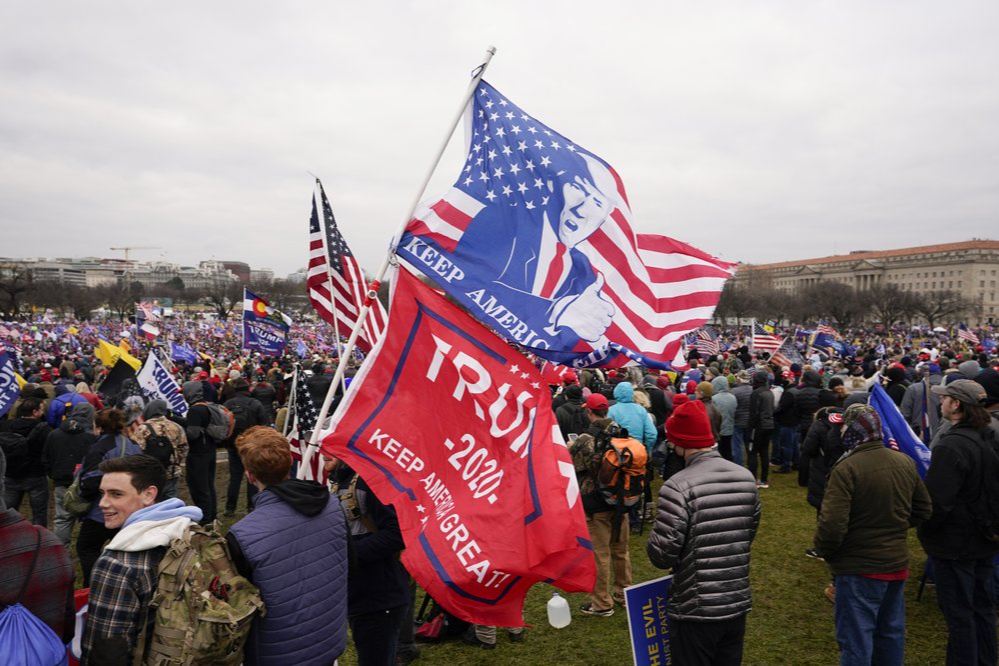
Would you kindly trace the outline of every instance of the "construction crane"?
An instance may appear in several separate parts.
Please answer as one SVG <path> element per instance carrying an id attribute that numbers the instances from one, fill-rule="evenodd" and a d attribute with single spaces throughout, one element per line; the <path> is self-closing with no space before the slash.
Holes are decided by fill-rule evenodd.
<path id="1" fill-rule="evenodd" d="M 124 275 L 126 284 L 128 284 L 131 280 L 131 264 L 129 258 L 129 252 L 133 250 L 156 250 L 161 249 L 160 247 L 150 246 L 127 246 L 123 247 L 111 247 L 110 250 L 115 251 L 124 251 L 125 271 Z"/>

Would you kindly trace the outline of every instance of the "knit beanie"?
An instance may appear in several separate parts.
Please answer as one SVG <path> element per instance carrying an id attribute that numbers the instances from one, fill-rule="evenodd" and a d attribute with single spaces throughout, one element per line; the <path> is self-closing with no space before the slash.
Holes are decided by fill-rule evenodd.
<path id="1" fill-rule="evenodd" d="M 698 383 L 696 389 L 699 392 L 703 398 L 709 398 L 713 397 L 714 392 L 714 388 L 711 382 L 703 381 Z"/>
<path id="2" fill-rule="evenodd" d="M 881 421 L 875 410 L 868 405 L 856 404 L 849 407 L 843 415 L 843 427 L 841 435 L 841 441 L 845 450 L 849 451 L 864 443 L 872 441 L 878 441 L 882 439 Z"/>
<path id="3" fill-rule="evenodd" d="M 682 404 L 674 409 L 665 426 L 667 438 L 674 444 L 683 448 L 696 449 L 709 448 L 714 446 L 715 442 L 704 403 L 695 400 Z"/>

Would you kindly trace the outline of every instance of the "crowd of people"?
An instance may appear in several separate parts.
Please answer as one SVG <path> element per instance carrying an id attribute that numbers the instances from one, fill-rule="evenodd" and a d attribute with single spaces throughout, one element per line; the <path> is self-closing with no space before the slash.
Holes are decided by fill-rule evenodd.
<path id="1" fill-rule="evenodd" d="M 552 384 L 552 407 L 573 461 L 597 565 L 597 583 L 580 613 L 606 618 L 625 605 L 624 588 L 633 583 L 628 539 L 651 523 L 647 547 L 650 562 L 675 574 L 669 600 L 673 658 L 683 664 L 738 664 L 741 660 L 750 595 L 750 556 L 770 473 L 795 474 L 816 514 L 815 539 L 807 554 L 827 562 L 833 579 L 824 592 L 835 605 L 836 632 L 843 664 L 902 664 L 905 626 L 904 582 L 910 577 L 906 533 L 914 526 L 931 563 L 924 575 L 933 580 L 948 632 L 948 664 L 996 663 L 996 542 L 982 535 L 980 506 L 990 438 L 999 435 L 999 361 L 993 348 L 924 331 L 845 330 L 857 353 L 845 358 L 798 343 L 794 362 L 782 363 L 752 348 L 751 333 L 735 328 L 721 331 L 718 354 L 689 350 L 687 365 L 672 371 L 563 369 Z M 224 589 L 249 590 L 238 598 L 264 606 L 247 628 L 244 663 L 332 664 L 346 647 L 348 627 L 361 664 L 408 663 L 420 655 L 414 636 L 415 586 L 398 557 L 404 545 L 396 516 L 344 462 L 327 460 L 328 486 L 297 479 L 285 430 L 295 365 L 307 366 L 306 389 L 318 406 L 330 390 L 337 349 L 322 344 L 318 330 L 294 330 L 292 348 L 307 348 L 305 358 L 245 355 L 231 325 L 178 320 L 172 333 L 198 351 L 198 358 L 171 363 L 188 409 L 178 415 L 165 400 L 149 399 L 132 379 L 102 391 L 109 370 L 92 353 L 101 338 L 122 339 L 126 324 L 38 323 L 12 334 L 25 382 L 0 431 L 3 488 L 0 518 L 0 604 L 21 601 L 66 644 L 75 636 L 73 588 L 89 588 L 89 610 L 82 634 L 82 664 L 126 664 L 139 654 L 171 650 L 170 640 L 154 632 L 149 603 L 163 604 L 160 567 L 177 537 L 201 529 L 208 539 L 218 517 L 234 523 L 223 537 L 231 560 Z M 867 403 L 872 387 L 880 385 L 933 453 L 929 470 L 922 479 L 913 460 L 883 442 L 880 417 Z M 608 450 L 632 460 L 632 486 L 612 488 L 604 477 Z M 496 649 L 496 628 L 472 624 L 460 638 L 474 648 Z M 213 429 L 213 405 L 223 405 L 234 416 L 231 432 L 219 438 Z M 217 481 L 228 472 L 225 498 L 217 497 Z M 664 479 L 656 502 L 651 495 L 656 475 Z M 151 344 L 135 341 L 136 354 L 150 353 Z M 72 553 L 79 563 L 83 580 L 75 580 Z M 513 629 L 510 640 L 524 640 L 523 629 Z M 346 375 L 354 374 L 359 359 L 351 358 Z M 224 449 L 227 470 L 215 467 Z"/>

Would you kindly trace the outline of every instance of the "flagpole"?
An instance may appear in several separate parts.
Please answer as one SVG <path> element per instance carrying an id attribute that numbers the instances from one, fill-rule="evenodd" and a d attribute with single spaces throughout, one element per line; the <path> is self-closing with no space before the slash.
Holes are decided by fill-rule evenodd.
<path id="1" fill-rule="evenodd" d="M 335 299 L 333 295 L 333 284 L 330 263 L 326 261 L 327 284 L 330 296 L 331 314 L 333 319 L 333 323 L 335 336 L 334 344 L 338 354 L 338 363 L 340 355 L 340 338 Z M 314 203 L 317 211 L 323 210 L 323 200 L 315 201 L 316 194 L 314 186 Z M 329 249 L 326 245 L 327 241 L 325 232 L 322 241 L 326 256 L 329 257 Z M 342 391 L 346 391 L 345 377 L 341 377 Z M 316 184 L 322 192 L 322 187 L 320 179 L 316 176 Z M 331 382 L 331 386 L 336 385 Z"/>
<path id="2" fill-rule="evenodd" d="M 345 350 L 341 355 L 335 375 L 325 398 L 303 460 L 303 465 L 309 462 L 314 451 L 318 447 L 319 435 L 325 423 L 335 392 L 337 384 L 344 378 L 345 360 L 352 352 L 373 300 L 377 295 L 377 290 L 391 263 L 398 243 L 424 195 L 427 187 L 444 153 L 454 131 L 464 114 L 465 110 L 496 51 L 496 47 L 488 46 L 481 64 L 475 69 L 471 80 L 450 123 L 438 149 L 413 199 L 406 215 L 392 239 L 384 260 L 368 290 L 364 304 L 354 325 Z M 302 478 L 300 469 L 299 478 Z"/>

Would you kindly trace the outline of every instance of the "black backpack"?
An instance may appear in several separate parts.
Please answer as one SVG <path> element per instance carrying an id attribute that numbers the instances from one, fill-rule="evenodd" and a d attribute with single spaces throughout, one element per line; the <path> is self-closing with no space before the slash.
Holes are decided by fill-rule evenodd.
<path id="1" fill-rule="evenodd" d="M 232 412 L 234 424 L 232 436 L 233 440 L 253 425 L 249 407 L 245 402 L 239 401 L 229 401 L 226 406 Z"/>
<path id="2" fill-rule="evenodd" d="M 582 406 L 571 403 L 565 403 L 558 409 L 568 416 L 567 433 L 581 434 L 587 432 L 590 426 L 590 422 Z"/>
<path id="3" fill-rule="evenodd" d="M 29 448 L 27 438 L 22 435 L 9 431 L 0 433 L 0 447 L 6 460 L 8 476 L 16 476 L 20 474 L 18 470 L 29 462 Z"/>
<path id="4" fill-rule="evenodd" d="M 175 450 L 172 441 L 164 435 L 160 435 L 149 424 L 145 424 L 149 434 L 147 436 L 145 442 L 144 452 L 158 461 L 163 465 L 165 470 L 172 464 Z"/>

